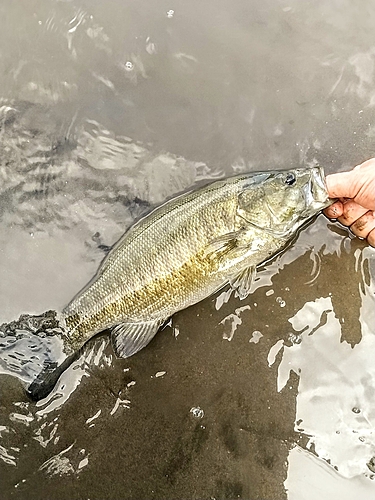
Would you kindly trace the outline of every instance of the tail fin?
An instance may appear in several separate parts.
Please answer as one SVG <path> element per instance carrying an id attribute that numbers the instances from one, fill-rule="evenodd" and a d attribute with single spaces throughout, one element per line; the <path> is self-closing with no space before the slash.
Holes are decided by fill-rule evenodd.
<path id="1" fill-rule="evenodd" d="M 43 370 L 39 373 L 37 377 L 29 386 L 26 391 L 29 397 L 34 401 L 38 401 L 46 397 L 52 391 L 61 375 L 79 356 L 79 352 L 76 352 L 68 357 L 59 365 L 55 362 L 46 363 Z"/>

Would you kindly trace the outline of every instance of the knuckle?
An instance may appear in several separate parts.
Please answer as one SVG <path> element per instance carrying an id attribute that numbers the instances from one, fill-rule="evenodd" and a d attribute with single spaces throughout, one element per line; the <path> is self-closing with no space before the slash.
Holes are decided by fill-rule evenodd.
<path id="1" fill-rule="evenodd" d="M 358 236 L 366 238 L 375 228 L 375 218 L 372 212 L 369 211 L 357 219 L 351 226 L 352 232 Z"/>
<path id="2" fill-rule="evenodd" d="M 360 218 L 352 224 L 353 232 L 355 231 L 358 232 L 362 232 L 363 230 L 366 226 L 368 222 L 367 221 L 365 217 L 362 217 Z"/>

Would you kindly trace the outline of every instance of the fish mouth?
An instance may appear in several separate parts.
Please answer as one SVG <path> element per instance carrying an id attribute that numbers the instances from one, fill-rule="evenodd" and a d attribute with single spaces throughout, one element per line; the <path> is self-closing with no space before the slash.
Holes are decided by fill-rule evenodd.
<path id="1" fill-rule="evenodd" d="M 325 179 L 325 175 L 324 168 L 320 166 L 312 167 L 310 179 L 308 183 L 305 188 L 305 193 L 306 207 L 307 211 L 317 212 L 331 205 L 335 200 L 330 198 L 329 196 Z"/>

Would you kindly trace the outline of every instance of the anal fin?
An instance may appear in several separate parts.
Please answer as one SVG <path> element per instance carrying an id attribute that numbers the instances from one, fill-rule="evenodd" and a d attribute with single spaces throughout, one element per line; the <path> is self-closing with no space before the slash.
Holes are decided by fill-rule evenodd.
<path id="1" fill-rule="evenodd" d="M 249 295 L 251 286 L 256 272 L 256 266 L 251 266 L 242 270 L 231 278 L 230 277 L 229 282 L 230 286 L 234 289 L 241 300 L 245 298 Z"/>
<path id="2" fill-rule="evenodd" d="M 112 343 L 117 356 L 125 358 L 132 356 L 148 344 L 156 334 L 163 322 L 163 320 L 133 323 L 121 323 L 112 330 Z"/>

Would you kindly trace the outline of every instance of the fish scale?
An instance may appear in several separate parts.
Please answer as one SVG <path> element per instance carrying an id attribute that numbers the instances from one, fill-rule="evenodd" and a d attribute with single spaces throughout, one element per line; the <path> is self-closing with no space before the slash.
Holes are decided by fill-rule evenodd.
<path id="1" fill-rule="evenodd" d="M 170 315 L 180 301 L 182 309 L 190 294 L 205 295 L 206 291 L 198 292 L 207 285 L 198 280 L 202 275 L 210 273 L 214 263 L 211 258 L 210 267 L 200 261 L 198 254 L 213 238 L 227 233 L 233 230 L 237 203 L 234 195 L 238 189 L 239 179 L 229 185 L 210 187 L 203 196 L 197 197 L 195 193 L 178 198 L 156 210 L 129 230 L 114 248 L 99 270 L 96 280 L 74 299 L 64 311 L 65 322 L 70 332 L 69 338 L 74 342 L 75 332 L 79 343 L 87 332 L 98 332 L 110 326 L 114 321 L 128 318 L 133 320 L 144 319 L 147 313 L 151 317 L 160 310 L 160 305 L 164 306 L 163 314 Z M 188 285 L 193 283 L 196 275 L 196 291 L 190 286 L 180 287 L 184 283 Z M 181 292 L 178 300 L 172 300 L 177 290 Z M 190 212 L 188 219 L 184 209 L 187 205 Z M 217 212 L 218 216 L 212 219 L 212 214 Z"/>
<path id="2" fill-rule="evenodd" d="M 267 190 L 276 194 L 301 190 L 298 182 L 304 186 L 310 182 L 317 169 L 300 169 L 293 172 L 297 179 L 296 187 L 287 186 L 284 182 L 275 182 L 281 178 L 287 178 L 285 172 L 276 172 L 247 174 L 219 181 L 199 190 L 185 194 L 165 203 L 135 224 L 119 241 L 101 265 L 96 276 L 68 306 L 62 313 L 68 333 L 67 342 L 73 350 L 78 348 L 91 336 L 98 332 L 125 322 L 129 324 L 151 321 L 162 322 L 175 312 L 197 302 L 222 287 L 237 272 L 260 263 L 284 245 L 290 235 L 276 237 L 246 222 L 246 213 L 244 218 L 239 213 L 239 198 L 241 194 L 253 218 L 266 213 L 269 219 L 274 211 L 267 201 Z M 241 249 L 229 256 L 213 250 L 209 256 L 206 249 L 214 241 L 229 235 L 238 231 L 245 239 Z M 299 202 L 303 201 L 302 208 L 306 210 L 306 200 L 300 196 Z M 324 192 L 323 197 L 325 203 L 328 195 Z M 292 207 L 293 210 L 299 210 L 300 206 Z M 239 246 L 238 240 L 232 244 Z M 272 231 L 272 227 L 265 228 Z"/>
<path id="3" fill-rule="evenodd" d="M 61 317 L 64 352 L 70 356 L 59 367 L 47 366 L 29 388 L 30 395 L 37 399 L 48 393 L 49 387 L 87 341 L 98 332 L 111 328 L 114 349 L 118 356 L 129 357 L 147 345 L 163 323 L 176 312 L 204 299 L 228 284 L 242 300 L 249 294 L 257 266 L 280 252 L 303 224 L 331 203 L 326 189 L 323 169 L 314 167 L 292 169 L 285 171 L 270 171 L 244 174 L 216 182 L 168 201 L 135 223 L 114 246 L 102 263 L 95 277 L 70 303 L 64 310 Z"/>

